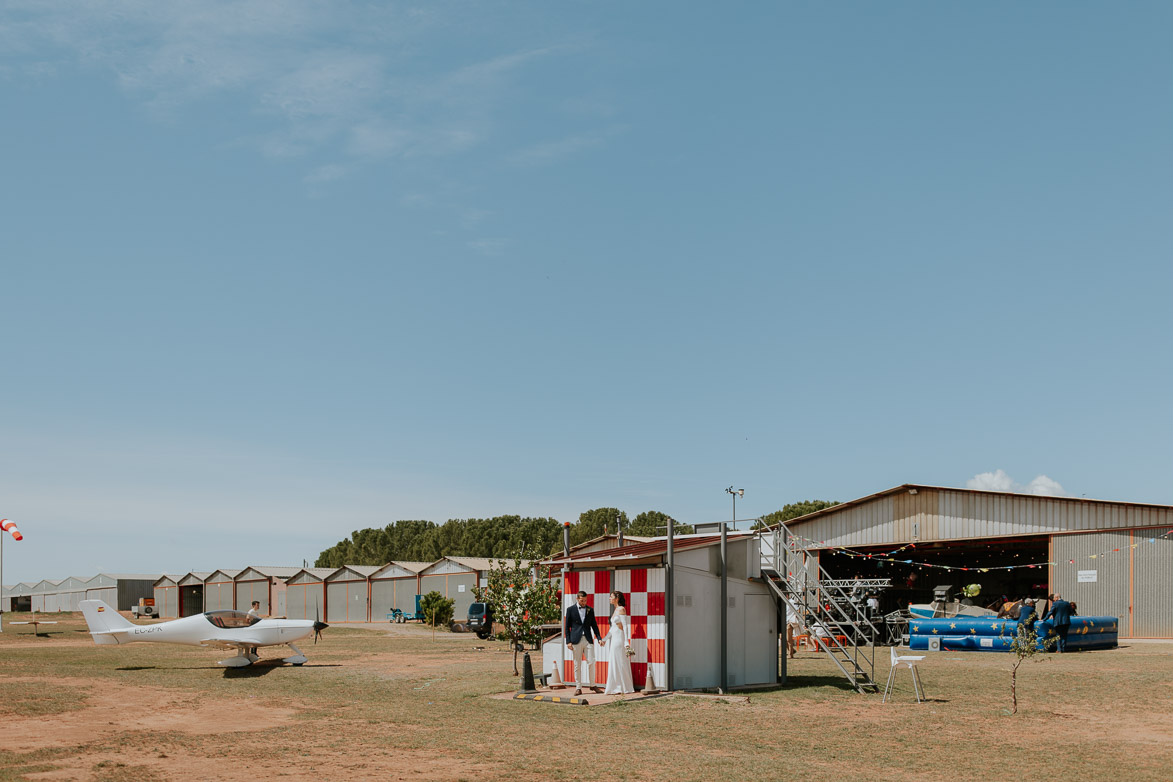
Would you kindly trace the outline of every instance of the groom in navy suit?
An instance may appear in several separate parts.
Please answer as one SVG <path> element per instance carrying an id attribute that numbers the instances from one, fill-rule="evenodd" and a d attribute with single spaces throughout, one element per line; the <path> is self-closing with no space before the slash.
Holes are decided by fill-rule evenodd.
<path id="1" fill-rule="evenodd" d="M 575 695 L 582 695 L 580 667 L 583 661 L 588 662 L 587 686 L 596 693 L 600 689 L 595 685 L 593 660 L 588 658 L 588 652 L 592 644 L 600 642 L 602 637 L 593 611 L 588 604 L 588 597 L 586 591 L 578 591 L 576 604 L 567 609 L 564 619 L 564 636 L 571 651 L 574 664 L 574 676 L 576 687 Z"/>

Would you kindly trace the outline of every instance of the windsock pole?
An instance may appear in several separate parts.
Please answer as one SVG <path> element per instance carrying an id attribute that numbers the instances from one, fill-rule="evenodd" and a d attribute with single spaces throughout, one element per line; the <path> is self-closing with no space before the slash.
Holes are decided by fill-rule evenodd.
<path id="1" fill-rule="evenodd" d="M 2 596 L 3 588 L 3 550 L 4 532 L 10 532 L 13 536 L 15 540 L 20 541 L 23 537 L 16 525 L 8 519 L 0 519 L 0 632 L 3 632 L 3 622 L 2 618 L 3 614 Z M 10 594 L 9 600 L 13 599 Z"/>

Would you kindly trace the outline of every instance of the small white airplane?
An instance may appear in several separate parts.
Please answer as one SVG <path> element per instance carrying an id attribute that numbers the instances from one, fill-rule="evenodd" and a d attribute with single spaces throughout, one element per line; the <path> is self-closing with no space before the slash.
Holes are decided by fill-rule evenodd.
<path id="1" fill-rule="evenodd" d="M 238 654 L 217 664 L 227 667 L 245 667 L 257 661 L 256 648 L 265 646 L 288 645 L 296 654 L 281 660 L 299 667 L 308 660 L 294 643 L 313 634 L 315 640 L 328 625 L 317 620 L 261 619 L 235 610 L 219 610 L 149 625 L 135 625 L 101 600 L 82 600 L 80 606 L 95 643 L 101 645 L 147 642 L 171 643 L 220 648 L 235 648 Z"/>

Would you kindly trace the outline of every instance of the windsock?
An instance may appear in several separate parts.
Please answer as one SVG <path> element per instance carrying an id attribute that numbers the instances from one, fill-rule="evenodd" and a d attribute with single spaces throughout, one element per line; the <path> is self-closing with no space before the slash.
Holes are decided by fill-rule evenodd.
<path id="1" fill-rule="evenodd" d="M 23 536 L 20 532 L 15 523 L 6 519 L 0 519 L 0 531 L 10 532 L 15 540 L 19 541 L 23 539 Z"/>

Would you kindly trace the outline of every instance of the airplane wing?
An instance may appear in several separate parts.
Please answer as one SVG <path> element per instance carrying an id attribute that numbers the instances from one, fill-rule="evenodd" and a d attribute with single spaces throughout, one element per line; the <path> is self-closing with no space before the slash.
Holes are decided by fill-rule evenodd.
<path id="1" fill-rule="evenodd" d="M 213 648 L 228 649 L 235 649 L 266 646 L 273 645 L 271 641 L 265 640 L 235 637 L 231 638 L 217 637 L 202 639 L 199 642 L 201 646 Z"/>

